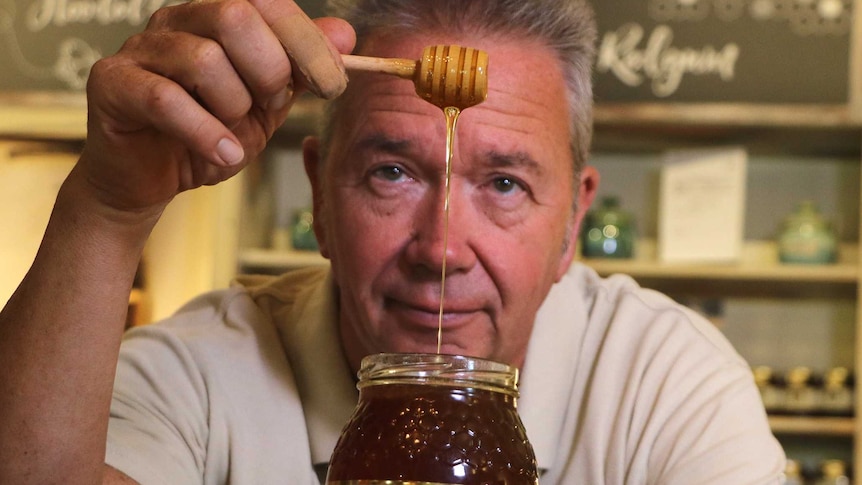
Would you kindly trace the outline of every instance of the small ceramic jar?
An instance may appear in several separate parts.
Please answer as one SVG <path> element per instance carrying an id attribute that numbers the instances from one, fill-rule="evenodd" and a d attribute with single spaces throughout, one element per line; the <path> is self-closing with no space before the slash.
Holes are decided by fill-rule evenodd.
<path id="1" fill-rule="evenodd" d="M 837 258 L 837 243 L 836 236 L 830 225 L 822 216 L 814 203 L 810 199 L 800 203 L 795 211 L 786 218 L 778 238 L 778 246 L 779 260 L 784 263 L 809 264 L 823 264 L 834 263 Z"/>

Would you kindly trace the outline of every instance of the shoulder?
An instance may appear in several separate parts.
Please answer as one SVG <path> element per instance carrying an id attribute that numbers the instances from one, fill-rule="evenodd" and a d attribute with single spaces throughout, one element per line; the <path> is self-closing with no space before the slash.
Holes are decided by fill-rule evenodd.
<path id="1" fill-rule="evenodd" d="M 555 448 L 569 449 L 581 469 L 605 469 L 611 475 L 586 481 L 592 483 L 617 482 L 616 470 L 628 470 L 638 476 L 649 477 L 647 483 L 688 483 L 680 477 L 691 477 L 692 470 L 704 470 L 726 478 L 723 483 L 768 483 L 764 477 L 776 478 L 782 469 L 783 454 L 770 432 L 749 366 L 720 331 L 705 318 L 662 294 L 639 286 L 632 278 L 620 275 L 603 278 L 584 265 L 576 264 L 550 293 L 536 323 L 534 351 L 529 354 L 523 383 L 531 405 L 564 400 L 555 429 L 563 430 Z M 555 399 L 537 399 L 549 392 L 535 386 L 528 378 L 541 382 L 546 374 L 568 385 Z M 549 406 L 545 403 L 541 412 L 547 415 Z M 715 461 L 714 456 L 724 456 L 724 462 Z"/>
<path id="2" fill-rule="evenodd" d="M 577 295 L 577 302 L 585 307 L 584 321 L 588 333 L 614 338 L 611 342 L 653 350 L 676 348 L 681 352 L 686 347 L 694 346 L 700 352 L 706 352 L 724 360 L 730 365 L 748 366 L 718 328 L 701 315 L 660 292 L 642 287 L 630 276 L 618 274 L 603 278 L 584 265 L 575 264 L 561 282 L 567 293 Z"/>
<path id="3" fill-rule="evenodd" d="M 308 464 L 309 459 L 303 408 L 292 367 L 286 354 L 282 335 L 267 305 L 277 302 L 289 307 L 290 277 L 247 278 L 227 289 L 204 294 L 192 300 L 164 321 L 130 330 L 124 338 L 119 359 L 112 403 L 107 462 L 135 478 L 142 477 L 153 483 L 193 483 L 203 475 L 255 478 L 237 481 L 252 483 L 272 483 L 275 474 Z"/>
<path id="4" fill-rule="evenodd" d="M 128 383 L 157 377 L 159 385 L 178 386 L 191 390 L 205 401 L 211 399 L 215 390 L 228 387 L 293 386 L 293 379 L 278 321 L 280 311 L 289 311 L 305 289 L 318 287 L 326 272 L 301 272 L 275 277 L 243 277 L 226 289 L 209 292 L 192 299 L 169 318 L 153 324 L 132 329 L 125 334 L 122 344 L 118 372 L 117 390 L 127 388 Z"/>
<path id="5" fill-rule="evenodd" d="M 258 302 L 265 301 L 276 302 L 280 304 L 292 304 L 304 294 L 321 286 L 327 280 L 329 273 L 328 268 L 315 268 L 305 268 L 287 272 L 279 276 L 244 275 L 237 278 L 234 286 L 242 288 L 246 291 L 249 297 Z"/>
<path id="6" fill-rule="evenodd" d="M 574 379 L 582 383 L 591 382 L 596 378 L 622 386 L 649 381 L 655 384 L 667 381 L 683 382 L 696 387 L 702 378 L 714 383 L 729 378 L 754 381 L 749 366 L 720 331 L 702 316 L 658 292 L 640 287 L 631 277 L 620 275 L 603 278 L 586 266 L 576 263 L 551 291 L 536 318 L 527 358 L 524 385 L 530 379 L 542 380 L 542 376 L 556 373 L 566 380 Z M 643 387 L 644 392 L 656 391 L 657 387 Z"/>
<path id="7" fill-rule="evenodd" d="M 171 316 L 154 324 L 132 329 L 124 336 L 124 346 L 135 345 L 140 340 L 159 340 L 183 345 L 191 348 L 234 347 L 243 341 L 256 346 L 261 340 L 277 342 L 277 329 L 272 317 L 275 310 L 290 307 L 300 299 L 303 293 L 320 287 L 327 275 L 327 271 L 320 269 L 310 269 L 289 272 L 279 276 L 247 275 L 238 277 L 229 288 L 204 293 L 186 303 Z"/>

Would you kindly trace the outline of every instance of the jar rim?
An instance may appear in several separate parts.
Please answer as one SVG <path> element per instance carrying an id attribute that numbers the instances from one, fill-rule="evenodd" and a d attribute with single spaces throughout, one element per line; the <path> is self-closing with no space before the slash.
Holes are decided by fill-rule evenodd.
<path id="1" fill-rule="evenodd" d="M 483 389 L 508 394 L 518 398 L 518 381 L 519 373 L 517 368 L 504 363 L 481 358 L 450 354 L 412 353 L 378 353 L 363 357 L 358 375 L 359 381 L 356 387 L 360 389 L 367 386 L 384 384 L 415 383 L 460 386 Z"/>

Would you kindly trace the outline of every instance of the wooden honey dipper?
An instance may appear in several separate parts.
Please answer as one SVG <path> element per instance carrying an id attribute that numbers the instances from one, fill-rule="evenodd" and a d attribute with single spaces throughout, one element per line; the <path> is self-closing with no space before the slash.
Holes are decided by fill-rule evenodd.
<path id="1" fill-rule="evenodd" d="M 487 76 L 488 54 L 481 50 L 453 45 L 435 45 L 424 48 L 421 60 L 397 58 L 381 58 L 350 55 L 342 55 L 345 69 L 390 74 L 414 81 L 416 93 L 425 100 L 441 108 L 454 107 L 462 110 L 480 103 L 485 100 L 487 93 Z"/>

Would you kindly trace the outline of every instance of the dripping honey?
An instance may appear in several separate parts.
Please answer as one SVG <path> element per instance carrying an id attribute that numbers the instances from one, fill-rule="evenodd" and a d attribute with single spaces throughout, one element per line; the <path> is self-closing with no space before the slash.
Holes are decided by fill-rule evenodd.
<path id="1" fill-rule="evenodd" d="M 441 353 L 442 339 L 442 326 L 444 310 L 445 298 L 446 264 L 447 260 L 449 220 L 450 208 L 450 190 L 452 167 L 452 161 L 454 153 L 454 143 L 457 121 L 460 114 L 460 109 L 453 107 L 447 107 L 443 109 L 446 120 L 445 180 L 444 217 L 444 239 L 442 261 L 440 292 L 440 303 L 438 321 L 437 348 L 437 353 Z"/>

